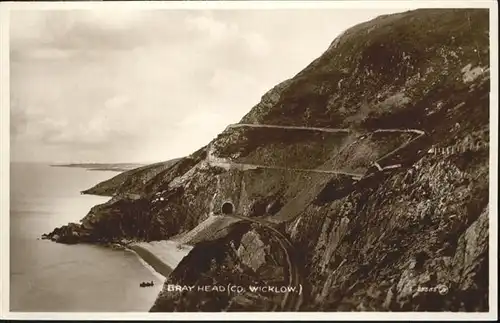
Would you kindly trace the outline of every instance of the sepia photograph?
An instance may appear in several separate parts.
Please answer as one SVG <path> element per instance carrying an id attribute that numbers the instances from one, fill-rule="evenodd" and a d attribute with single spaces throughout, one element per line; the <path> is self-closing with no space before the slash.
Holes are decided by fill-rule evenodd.
<path id="1" fill-rule="evenodd" d="M 412 318 L 497 319 L 497 206 L 498 32 L 497 9 L 493 1 L 427 3 L 423 1 L 254 1 L 77 2 L 1 3 L 1 138 L 2 318 L 105 318 L 181 318 L 189 316 L 199 319 L 231 317 L 264 318 Z"/>

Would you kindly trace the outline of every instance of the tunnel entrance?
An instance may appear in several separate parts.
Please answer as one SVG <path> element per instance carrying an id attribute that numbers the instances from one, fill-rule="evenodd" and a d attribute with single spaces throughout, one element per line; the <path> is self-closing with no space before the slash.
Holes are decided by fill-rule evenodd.
<path id="1" fill-rule="evenodd" d="M 230 202 L 224 202 L 221 208 L 222 214 L 227 215 L 233 214 L 234 212 L 234 205 Z"/>

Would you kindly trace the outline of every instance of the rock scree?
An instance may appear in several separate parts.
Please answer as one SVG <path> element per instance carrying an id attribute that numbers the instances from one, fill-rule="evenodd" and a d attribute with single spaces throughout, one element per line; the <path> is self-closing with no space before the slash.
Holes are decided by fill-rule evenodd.
<path id="1" fill-rule="evenodd" d="M 108 202 L 93 207 L 79 224 L 69 224 L 43 236 L 61 243 L 111 243 L 119 241 L 153 241 L 188 236 L 193 247 L 169 276 L 151 311 L 263 311 L 286 310 L 313 311 L 488 311 L 489 169 L 489 13 L 487 9 L 421 9 L 376 18 L 353 27 L 335 39 L 324 53 L 292 78 L 275 86 L 241 119 L 241 124 L 263 124 L 287 127 L 229 127 L 206 146 L 174 163 L 147 168 L 88 191 L 113 196 Z M 311 128 L 346 129 L 341 132 L 326 132 Z M 292 283 L 299 283 L 290 292 L 281 290 Z M 337 173 L 307 171 L 315 169 L 341 171 Z M 176 289 L 171 286 L 198 286 L 192 289 Z M 244 167 L 239 165 L 266 165 L 270 167 Z M 307 130 L 289 127 L 311 127 Z"/>

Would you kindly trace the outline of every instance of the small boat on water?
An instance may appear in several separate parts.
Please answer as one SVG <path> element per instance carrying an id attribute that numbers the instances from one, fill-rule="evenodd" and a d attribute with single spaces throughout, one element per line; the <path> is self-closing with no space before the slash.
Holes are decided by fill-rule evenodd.
<path id="1" fill-rule="evenodd" d="M 154 282 L 152 281 L 150 282 L 142 282 L 140 283 L 140 287 L 149 287 L 154 286 Z"/>

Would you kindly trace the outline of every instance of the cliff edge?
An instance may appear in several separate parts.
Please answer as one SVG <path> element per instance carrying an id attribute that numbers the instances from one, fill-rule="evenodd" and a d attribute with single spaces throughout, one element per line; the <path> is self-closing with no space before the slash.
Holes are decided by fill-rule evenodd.
<path id="1" fill-rule="evenodd" d="M 481 9 L 423 9 L 380 17 L 353 27 L 334 40 L 325 52 L 294 77 L 277 85 L 236 125 L 231 126 L 203 148 L 125 189 L 133 194 L 116 195 L 107 203 L 94 207 L 80 223 L 59 228 L 46 236 L 64 242 L 110 242 L 128 239 L 147 241 L 173 239 L 195 246 L 169 276 L 151 311 L 488 311 L 489 79 L 489 11 Z"/>

